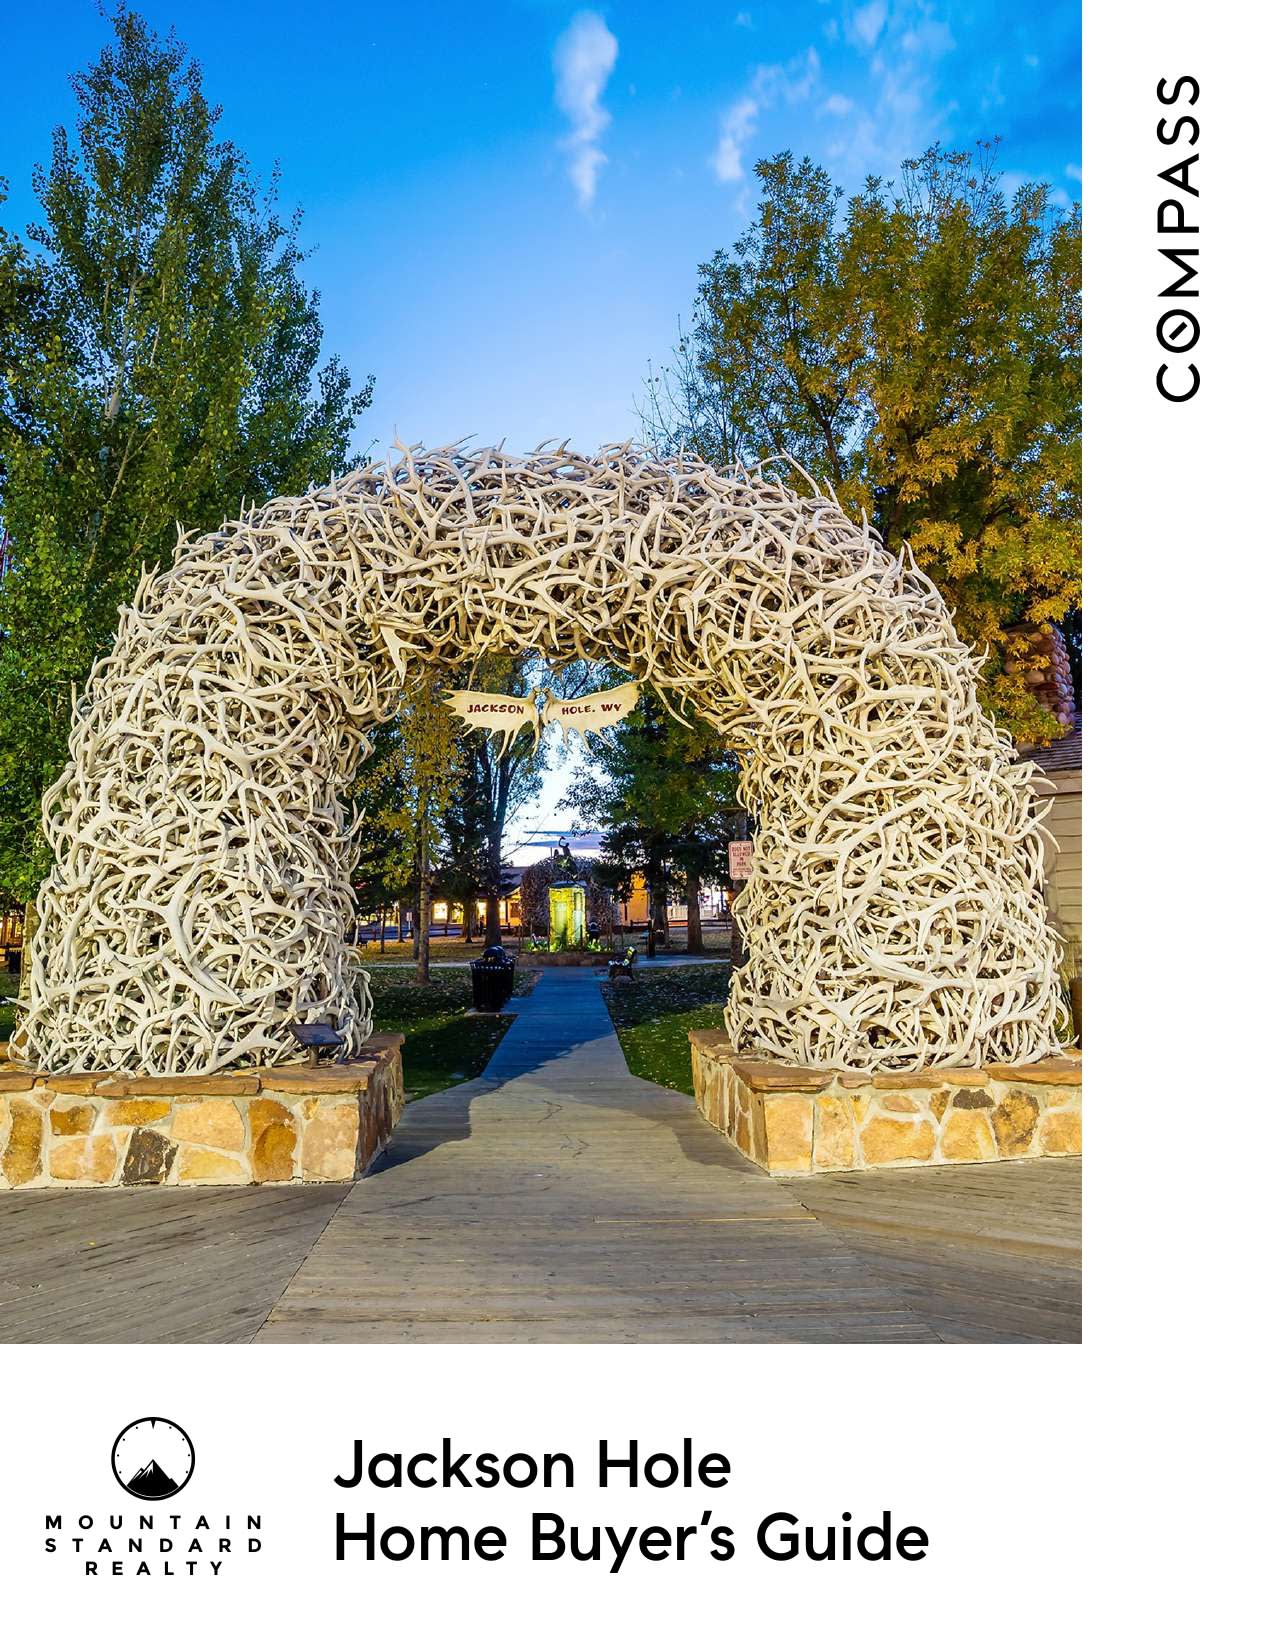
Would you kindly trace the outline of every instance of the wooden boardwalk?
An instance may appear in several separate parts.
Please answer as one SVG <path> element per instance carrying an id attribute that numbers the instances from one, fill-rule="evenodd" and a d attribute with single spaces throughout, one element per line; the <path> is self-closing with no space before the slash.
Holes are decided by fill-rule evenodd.
<path id="1" fill-rule="evenodd" d="M 0 1342 L 231 1342 L 251 1340 L 349 1189 L 347 1186 L 306 1186 L 215 1188 L 61 1188 L 0 1194 Z"/>
<path id="2" fill-rule="evenodd" d="M 1079 1162 L 1064 1160 L 772 1181 L 700 1119 L 690 1099 L 630 1075 L 593 978 L 571 971 L 546 971 L 481 1078 L 412 1105 L 375 1173 L 352 1187 L 10 1192 L 0 1205 L 0 1340 L 234 1340 L 350 1342 L 909 1342 L 1079 1340 Z"/>

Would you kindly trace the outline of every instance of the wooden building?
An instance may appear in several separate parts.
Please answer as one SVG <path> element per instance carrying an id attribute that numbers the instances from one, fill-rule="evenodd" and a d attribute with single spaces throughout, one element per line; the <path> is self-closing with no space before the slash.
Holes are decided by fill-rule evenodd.
<path id="1" fill-rule="evenodd" d="M 1080 720 L 1069 655 L 1061 632 L 1053 624 L 1012 626 L 1007 634 L 1027 648 L 1025 683 L 1042 705 L 1060 722 L 1066 734 L 1048 746 L 1020 749 L 1020 754 L 1044 770 L 1039 792 L 1052 799 L 1044 822 L 1055 843 L 1046 852 L 1047 897 L 1053 923 L 1073 953 L 1080 951 L 1082 927 L 1082 748 Z"/>
<path id="2" fill-rule="evenodd" d="M 1059 742 L 1026 753 L 1045 772 L 1040 787 L 1042 793 L 1053 797 L 1045 823 L 1057 846 L 1047 849 L 1046 865 L 1049 906 L 1055 925 L 1066 941 L 1079 947 L 1082 929 L 1082 736 L 1079 726 Z"/>

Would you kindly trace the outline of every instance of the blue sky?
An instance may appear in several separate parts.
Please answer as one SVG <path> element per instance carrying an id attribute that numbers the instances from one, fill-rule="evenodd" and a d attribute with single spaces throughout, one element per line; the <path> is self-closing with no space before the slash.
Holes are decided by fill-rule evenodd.
<path id="1" fill-rule="evenodd" d="M 300 204 L 328 342 L 359 380 L 374 374 L 377 394 L 358 436 L 375 453 L 393 439 L 443 441 L 472 433 L 521 448 L 553 436 L 589 445 L 631 434 L 647 361 L 662 361 L 694 299 L 697 264 L 739 234 L 757 194 L 750 165 L 785 146 L 816 157 L 850 188 L 937 140 L 957 145 L 997 134 L 1010 179 L 1047 178 L 1062 202 L 1080 191 L 1079 4 L 824 2 L 617 4 L 589 8 L 531 0 L 468 6 L 363 7 L 320 0 L 144 0 L 138 7 L 161 30 L 173 25 L 204 65 L 206 90 L 225 110 L 222 127 L 263 174 L 279 161 L 284 205 Z M 67 74 L 96 54 L 108 31 L 92 0 L 55 0 L 56 28 L 47 9 L 0 0 L 7 59 L 23 71 L 7 79 L 0 159 L 12 196 L 0 212 L 12 228 L 31 218 L 30 167 L 48 157 L 51 126 L 74 118 Z"/>
<path id="2" fill-rule="evenodd" d="M 356 435 L 375 457 L 394 439 L 439 443 L 471 434 L 522 450 L 550 437 L 589 447 L 637 433 L 636 405 L 649 364 L 662 364 L 695 297 L 696 265 L 739 236 L 755 201 L 754 161 L 786 147 L 813 156 L 850 190 L 936 141 L 956 147 L 999 136 L 1007 184 L 1046 179 L 1062 206 L 1080 189 L 1080 0 L 1054 4 L 811 0 L 611 4 L 589 8 L 543 0 L 489 0 L 481 6 L 362 7 L 319 0 L 138 0 L 138 7 L 159 30 L 173 26 L 204 66 L 206 93 L 225 108 L 222 127 L 263 175 L 279 162 L 283 207 L 304 206 L 309 278 L 321 291 L 326 342 L 359 381 L 375 375 L 375 400 Z M 31 167 L 48 159 L 51 127 L 75 119 L 67 75 L 94 57 L 109 33 L 92 0 L 54 0 L 55 10 L 0 0 L 0 33 L 10 65 L 0 137 L 0 169 L 12 192 L 0 215 L 15 230 L 32 217 Z M 519 826 L 558 825 L 571 767 L 562 768 Z"/>

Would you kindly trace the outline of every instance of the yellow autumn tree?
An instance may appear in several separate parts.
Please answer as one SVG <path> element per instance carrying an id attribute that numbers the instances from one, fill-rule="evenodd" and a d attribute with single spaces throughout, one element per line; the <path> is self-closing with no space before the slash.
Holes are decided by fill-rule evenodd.
<path id="1" fill-rule="evenodd" d="M 429 915 L 433 883 L 444 839 L 444 816 L 452 800 L 459 777 L 457 758 L 460 725 L 442 697 L 451 683 L 443 671 L 421 669 L 410 674 L 402 692 L 398 709 L 380 743 L 379 759 L 361 786 L 373 837 L 381 847 L 379 870 L 386 887 L 409 895 L 417 913 L 416 977 L 422 984 L 429 979 Z"/>
<path id="2" fill-rule="evenodd" d="M 1022 741 L 1056 738 L 1060 725 L 1029 691 L 1028 674 L 1046 662 L 1033 637 L 1049 624 L 1063 632 L 1076 671 L 1079 660 L 1080 558 L 1080 216 L 1050 207 L 1046 185 L 1025 187 L 1007 199 L 996 170 L 993 146 L 972 154 L 933 150 L 905 164 L 897 187 L 872 178 L 848 201 L 819 166 L 784 153 L 757 166 L 763 193 L 756 218 L 733 248 L 701 266 L 696 313 L 668 371 L 650 383 L 648 435 L 659 446 L 686 445 L 721 463 L 789 453 L 854 516 L 864 511 L 890 546 L 906 540 L 949 604 L 961 637 L 988 655 L 983 698 L 1000 722 Z"/>

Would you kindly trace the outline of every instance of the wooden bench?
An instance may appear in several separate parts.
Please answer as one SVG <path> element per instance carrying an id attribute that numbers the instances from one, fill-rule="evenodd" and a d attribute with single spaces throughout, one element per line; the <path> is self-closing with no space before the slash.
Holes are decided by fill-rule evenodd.
<path id="1" fill-rule="evenodd" d="M 636 947 L 630 944 L 622 957 L 615 957 L 610 960 L 608 966 L 608 981 L 613 983 L 618 977 L 626 976 L 631 980 L 635 980 L 635 969 Z"/>

